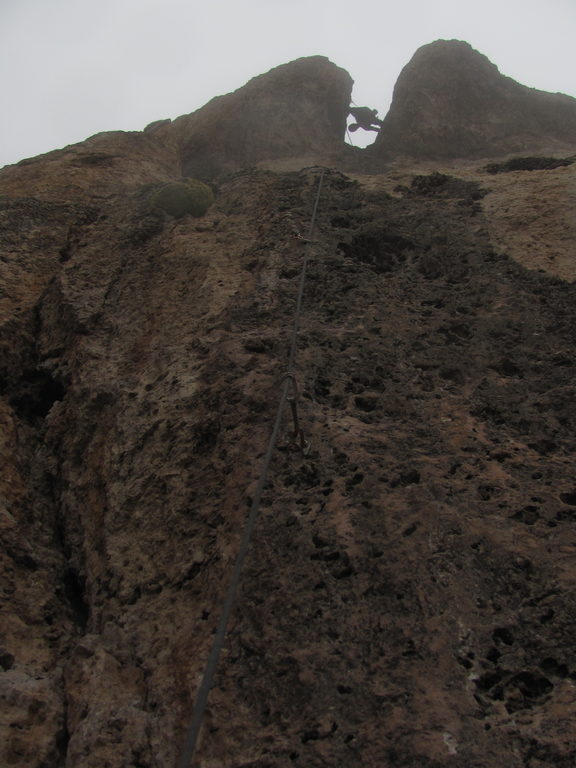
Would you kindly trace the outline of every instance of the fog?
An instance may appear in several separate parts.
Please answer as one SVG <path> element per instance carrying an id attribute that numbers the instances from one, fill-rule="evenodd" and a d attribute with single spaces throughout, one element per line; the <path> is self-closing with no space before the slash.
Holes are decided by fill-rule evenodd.
<path id="1" fill-rule="evenodd" d="M 486 0 L 482 2 L 463 0 L 365 0 L 359 5 L 341 0 L 211 0 L 89 0 L 0 0 L 0 82 L 4 114 L 0 126 L 0 166 L 73 143 L 105 130 L 142 130 L 150 121 L 192 112 L 215 96 L 235 90 L 252 77 L 300 56 L 322 54 L 349 71 L 355 81 L 353 101 L 376 108 L 383 117 L 389 106 L 396 77 L 419 46 L 440 38 L 466 40 L 497 64 L 501 72 L 528 86 L 576 95 L 574 44 L 576 37 L 576 0 Z M 351 138 L 357 146 L 372 141 L 376 135 L 357 131 Z"/>

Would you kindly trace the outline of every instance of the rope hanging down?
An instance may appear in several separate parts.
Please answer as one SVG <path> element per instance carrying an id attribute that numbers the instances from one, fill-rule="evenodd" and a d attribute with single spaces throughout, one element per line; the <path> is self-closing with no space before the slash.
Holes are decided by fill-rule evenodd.
<path id="1" fill-rule="evenodd" d="M 305 249 L 296 304 L 288 364 L 282 387 L 275 420 L 262 467 L 260 476 L 242 536 L 235 564 L 223 605 L 218 625 L 200 687 L 197 694 L 192 719 L 177 768 L 190 768 L 193 758 L 208 698 L 222 647 L 225 639 L 228 623 L 238 589 L 241 573 L 260 507 L 261 497 L 266 483 L 268 471 L 280 428 L 284 408 L 287 401 L 290 387 L 296 388 L 294 370 L 299 325 L 310 249 L 325 172 L 323 168 L 319 178 L 316 196 L 307 237 L 305 241 Z"/>

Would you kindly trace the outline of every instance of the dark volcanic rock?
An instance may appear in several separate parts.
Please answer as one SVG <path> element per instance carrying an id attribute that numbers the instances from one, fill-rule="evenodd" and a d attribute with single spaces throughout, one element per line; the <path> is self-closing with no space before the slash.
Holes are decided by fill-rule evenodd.
<path id="1" fill-rule="evenodd" d="M 264 160 L 314 154 L 323 157 L 341 149 L 344 135 L 353 82 L 349 74 L 322 56 L 313 56 L 299 59 L 275 68 L 263 75 L 254 78 L 237 91 L 214 99 L 194 113 L 180 117 L 165 129 L 167 136 L 175 136 L 181 150 L 184 175 L 211 177 L 223 172 L 234 171 Z"/>
<path id="2" fill-rule="evenodd" d="M 495 65 L 465 42 L 440 40 L 420 48 L 401 73 L 396 84 L 391 107 L 374 147 L 374 154 L 380 156 L 399 154 L 420 158 L 434 159 L 494 156 L 517 152 L 534 151 L 549 147 L 563 149 L 576 146 L 576 99 L 559 93 L 553 94 L 526 87 L 501 74 Z"/>
<path id="3" fill-rule="evenodd" d="M 358 766 L 406 768 L 542 768 L 574 765 L 575 484 L 576 408 L 573 401 L 576 287 L 523 267 L 491 247 L 480 203 L 489 197 L 481 185 L 445 174 L 418 176 L 397 198 L 327 170 L 302 306 L 298 354 L 299 418 L 311 451 L 304 457 L 294 446 L 289 412 L 283 424 L 226 643 L 209 701 L 197 764 L 223 767 Z M 203 219 L 169 219 L 144 238 L 138 194 L 94 200 L 94 209 L 10 199 L 3 210 L 6 294 L 0 328 L 0 583 L 3 615 L 0 642 L 0 764 L 23 768 L 151 768 L 176 765 L 269 434 L 286 356 L 303 247 L 293 230 L 304 230 L 314 204 L 318 170 L 293 173 L 248 170 L 221 180 L 216 201 Z"/>
<path id="4" fill-rule="evenodd" d="M 527 171 L 550 170 L 570 165 L 575 161 L 574 158 L 525 157 L 515 157 L 501 163 L 491 163 L 487 165 L 485 169 L 487 173 L 495 174 L 498 173 L 507 173 L 517 171 Z"/>

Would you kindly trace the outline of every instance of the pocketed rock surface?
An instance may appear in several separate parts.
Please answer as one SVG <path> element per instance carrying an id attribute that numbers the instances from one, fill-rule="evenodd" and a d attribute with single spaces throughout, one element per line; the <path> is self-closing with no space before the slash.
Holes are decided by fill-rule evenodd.
<path id="1" fill-rule="evenodd" d="M 160 121 L 141 133 L 110 132 L 0 171 L 0 765 L 29 768 L 173 768 L 180 755 L 272 427 L 286 365 L 303 258 L 310 255 L 296 355 L 299 419 L 308 448 L 303 455 L 295 441 L 290 413 L 285 413 L 238 595 L 207 709 L 195 764 L 204 768 L 417 768 L 572 768 L 575 763 L 576 451 L 574 144 L 559 151 L 555 127 L 537 134 L 539 157 L 510 162 L 493 143 L 498 173 L 458 152 L 438 161 L 383 157 L 345 147 L 342 139 L 351 78 L 322 57 L 311 57 L 277 69 L 173 124 Z M 172 218 L 149 204 L 161 184 L 182 181 L 182 173 L 203 175 L 214 187 L 216 201 L 203 218 Z M 258 132 L 280 105 L 292 104 L 292 123 L 280 117 L 267 136 Z M 321 172 L 326 167 L 314 234 L 305 244 Z M 301 72 L 315 73 L 308 90 L 297 87 Z M 254 131 L 238 134 L 234 109 Z M 227 115 L 213 146 L 206 136 Z"/>
<path id="2" fill-rule="evenodd" d="M 574 286 L 568 281 L 524 266 L 493 244 L 486 208 L 494 178 L 469 167 L 466 174 L 413 174 L 391 194 L 386 176 L 355 180 L 333 169 L 327 172 L 314 236 L 298 346 L 299 415 L 311 451 L 304 457 L 294 444 L 287 412 L 205 721 L 197 763 L 204 766 L 458 766 L 536 768 L 574 763 L 574 642 L 575 519 Z M 6 291 L 2 330 L 2 459 L 3 609 L 0 687 L 3 764 L 18 766 L 173 766 L 181 747 L 273 419 L 285 364 L 304 245 L 295 233 L 306 233 L 320 172 L 314 167 L 294 173 L 249 170 L 222 180 L 215 205 L 204 218 L 147 220 L 140 189 L 93 203 L 90 210 L 45 203 L 26 210 L 28 257 L 5 257 Z M 12 198 L 3 215 L 16 217 L 24 202 Z M 542 184 L 561 171 L 541 171 Z"/>

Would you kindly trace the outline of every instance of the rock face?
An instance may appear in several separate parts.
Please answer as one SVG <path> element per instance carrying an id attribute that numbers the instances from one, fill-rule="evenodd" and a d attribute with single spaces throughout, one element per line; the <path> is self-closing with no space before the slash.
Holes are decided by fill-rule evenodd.
<path id="1" fill-rule="evenodd" d="M 286 158 L 307 158 L 307 163 L 336 161 L 342 150 L 353 81 L 348 73 L 322 56 L 312 56 L 284 64 L 254 79 L 233 93 L 217 97 L 195 112 L 176 119 L 155 121 L 142 132 L 113 131 L 99 134 L 83 142 L 2 169 L 0 181 L 2 193 L 22 196 L 28 194 L 44 199 L 103 197 L 140 184 L 172 180 L 175 176 L 192 176 L 207 180 L 263 162 Z"/>
<path id="2" fill-rule="evenodd" d="M 401 73 L 395 86 L 392 104 L 374 146 L 374 155 L 389 157 L 400 155 L 429 159 L 493 157 L 513 153 L 574 150 L 576 131 L 576 99 L 559 93 L 553 94 L 526 87 L 500 74 L 496 66 L 465 42 L 440 40 L 419 49 Z"/>
<path id="3" fill-rule="evenodd" d="M 101 199 L 144 185 L 171 180 L 181 175 L 180 158 L 175 147 L 168 142 L 158 142 L 147 133 L 114 131 L 95 135 L 83 142 L 8 166 L 0 170 L 0 195 L 22 198 L 30 196 L 37 200 L 58 202 L 63 200 L 88 202 Z"/>
<path id="4" fill-rule="evenodd" d="M 576 167 L 543 161 L 487 172 L 485 163 L 462 163 L 455 175 L 437 164 L 416 174 L 409 166 L 370 176 L 327 170 L 312 243 L 297 355 L 298 412 L 310 450 L 302 456 L 287 412 L 198 747 L 197 764 L 212 768 L 312 768 L 329 765 L 411 768 L 572 768 L 575 761 L 576 488 L 573 471 L 576 448 L 575 364 L 576 320 L 573 204 Z M 0 172 L 0 231 L 0 764 L 17 768 L 169 768 L 177 763 L 268 439 L 285 368 L 307 228 L 316 197 L 319 167 L 288 173 L 254 168 L 219 177 L 214 204 L 201 219 L 149 210 L 149 193 L 167 181 L 180 182 L 186 120 L 175 134 L 168 123 L 142 134 L 109 134 Z"/>
<path id="5" fill-rule="evenodd" d="M 398 160 L 444 160 L 468 158 L 494 158 L 515 153 L 574 153 L 576 149 L 576 98 L 530 89 L 501 74 L 488 59 L 461 41 L 438 41 L 420 49 L 399 76 L 389 113 L 374 144 L 365 150 L 352 150 L 343 142 L 353 82 L 349 74 L 321 55 L 303 58 L 275 68 L 232 93 L 217 97 L 190 115 L 153 122 L 141 132 L 106 132 L 80 143 L 3 169 L 1 177 L 3 193 L 22 196 L 29 193 L 40 199 L 103 197 L 140 184 L 174 180 L 174 176 L 196 177 L 210 181 L 248 167 L 295 160 L 297 168 L 316 163 L 372 173 Z"/>
<path id="6" fill-rule="evenodd" d="M 174 137 L 181 153 L 183 174 L 205 178 L 212 178 L 220 173 L 239 170 L 264 160 L 303 156 L 327 158 L 341 151 L 350 101 L 353 81 L 347 72 L 337 67 L 324 56 L 311 56 L 277 67 L 266 74 L 256 77 L 235 92 L 214 99 L 195 113 L 180 117 L 164 129 L 160 128 L 157 135 Z"/>

